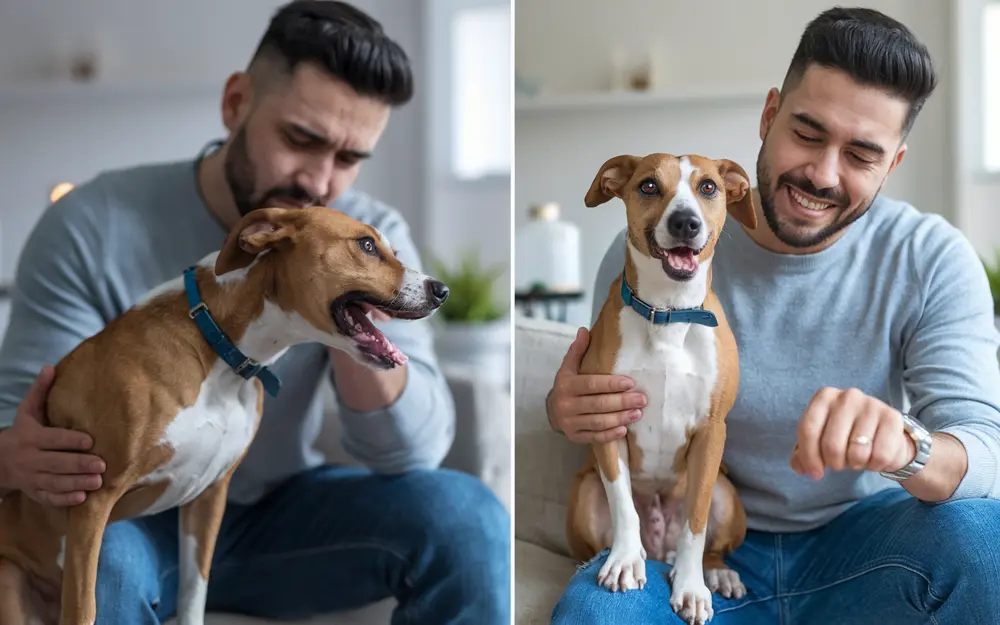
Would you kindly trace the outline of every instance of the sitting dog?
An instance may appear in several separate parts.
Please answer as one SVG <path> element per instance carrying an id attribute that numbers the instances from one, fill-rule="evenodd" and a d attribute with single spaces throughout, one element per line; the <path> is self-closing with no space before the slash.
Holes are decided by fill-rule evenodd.
<path id="1" fill-rule="evenodd" d="M 645 559 L 649 557 L 671 563 L 671 607 L 685 622 L 701 624 L 712 618 L 711 590 L 739 598 L 746 593 L 737 573 L 724 565 L 722 557 L 736 548 L 745 538 L 745 513 L 733 486 L 720 470 L 726 434 L 725 419 L 735 400 L 739 371 L 736 342 L 711 285 L 711 260 L 728 213 L 752 230 L 757 225 L 748 175 L 737 163 L 691 155 L 652 154 L 644 157 L 624 155 L 610 159 L 601 167 L 584 199 L 589 208 L 617 197 L 625 202 L 628 222 L 625 267 L 611 288 L 595 323 L 581 369 L 582 374 L 618 374 L 630 376 L 648 400 L 641 420 L 629 425 L 625 439 L 591 445 L 592 454 L 574 478 L 569 503 L 566 534 L 574 556 L 585 561 L 610 547 L 609 557 L 598 573 L 598 583 L 611 591 L 642 588 L 646 582 Z"/>
<path id="2" fill-rule="evenodd" d="M 5 625 L 92 625 L 96 619 L 95 588 L 102 535 L 107 523 L 180 508 L 180 529 L 178 619 L 181 625 L 203 624 L 210 565 L 232 475 L 255 436 L 263 408 L 264 391 L 277 395 L 281 383 L 268 367 L 293 345 L 313 341 L 344 351 L 371 368 L 385 371 L 407 361 L 366 316 L 372 307 L 402 320 L 426 317 L 443 304 L 449 293 L 445 285 L 401 264 L 387 240 L 376 229 L 326 207 L 302 209 L 263 208 L 248 213 L 227 236 L 222 248 L 160 287 L 60 360 L 46 404 L 49 425 L 86 432 L 94 439 L 93 452 L 107 463 L 101 489 L 91 492 L 82 504 L 67 508 L 45 507 L 17 492 L 0 500 L 0 624 Z"/>

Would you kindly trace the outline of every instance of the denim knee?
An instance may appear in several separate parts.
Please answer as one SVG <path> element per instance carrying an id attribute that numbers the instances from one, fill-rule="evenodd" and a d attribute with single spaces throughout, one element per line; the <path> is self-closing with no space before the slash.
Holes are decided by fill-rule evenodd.
<path id="1" fill-rule="evenodd" d="M 917 532 L 924 534 L 916 538 L 928 554 L 933 554 L 939 568 L 944 567 L 952 580 L 961 577 L 979 581 L 985 591 L 1000 575 L 1000 544 L 995 540 L 1000 531 L 1000 501 L 984 499 L 968 499 L 929 506 L 926 517 L 927 523 Z"/>
<path id="2" fill-rule="evenodd" d="M 96 592 L 98 611 L 97 623 L 158 623 L 153 617 L 161 601 L 156 548 L 150 539 L 136 524 L 129 522 L 118 522 L 107 527 L 103 536 L 99 559 Z"/>
<path id="3" fill-rule="evenodd" d="M 424 536 L 429 544 L 439 550 L 454 551 L 455 565 L 461 567 L 480 559 L 476 554 L 489 558 L 503 556 L 509 559 L 510 547 L 510 515 L 491 490 L 480 480 L 464 472 L 444 469 L 413 474 L 413 488 L 408 491 L 413 500 L 409 506 L 414 532 Z"/>

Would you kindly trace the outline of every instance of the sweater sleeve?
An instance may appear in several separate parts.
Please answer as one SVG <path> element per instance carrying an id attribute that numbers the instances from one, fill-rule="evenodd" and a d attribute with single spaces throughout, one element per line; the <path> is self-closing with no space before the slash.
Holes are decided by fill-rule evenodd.
<path id="1" fill-rule="evenodd" d="M 968 471 L 949 500 L 1000 497 L 998 462 L 1000 455 L 1000 367 L 998 361 L 1000 334 L 995 326 L 993 302 L 983 264 L 966 238 L 951 226 L 943 224 L 922 236 L 915 237 L 915 257 L 920 263 L 916 278 L 922 286 L 924 295 L 919 316 L 912 332 L 903 345 L 904 384 L 911 401 L 911 414 L 933 431 L 949 433 L 962 443 L 968 455 Z"/>
<path id="2" fill-rule="evenodd" d="M 379 328 L 408 358 L 405 386 L 395 402 L 383 409 L 367 412 L 356 411 L 347 405 L 336 395 L 342 421 L 342 444 L 347 452 L 373 470 L 382 473 L 398 473 L 421 468 L 434 468 L 440 465 L 451 447 L 455 433 L 455 408 L 447 382 L 437 363 L 429 319 L 417 320 L 395 320 L 375 322 Z M 397 255 L 403 263 L 418 270 L 423 268 L 406 223 L 393 210 L 382 220 L 375 224 L 397 251 Z"/>
<path id="3" fill-rule="evenodd" d="M 84 340 L 100 331 L 106 322 L 96 299 L 94 279 L 96 259 L 100 257 L 100 237 L 84 198 L 87 191 L 79 190 L 69 194 L 45 210 L 26 241 L 19 257 L 13 285 L 9 323 L 0 351 L 0 429 L 11 426 L 19 404 L 42 367 L 55 364 Z"/>

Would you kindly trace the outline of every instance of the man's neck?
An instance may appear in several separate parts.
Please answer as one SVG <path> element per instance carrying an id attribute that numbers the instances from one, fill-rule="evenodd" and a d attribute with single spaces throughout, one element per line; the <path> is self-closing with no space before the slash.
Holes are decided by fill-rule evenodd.
<path id="1" fill-rule="evenodd" d="M 208 211 L 224 230 L 229 231 L 240 220 L 240 215 L 224 175 L 224 164 L 227 145 L 223 145 L 202 160 L 197 172 L 197 182 Z"/>

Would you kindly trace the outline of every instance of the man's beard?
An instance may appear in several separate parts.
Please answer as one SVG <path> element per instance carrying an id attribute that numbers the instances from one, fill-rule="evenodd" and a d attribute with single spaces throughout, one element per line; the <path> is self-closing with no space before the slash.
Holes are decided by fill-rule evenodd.
<path id="1" fill-rule="evenodd" d="M 319 198 L 315 198 L 299 186 L 277 187 L 263 192 L 258 198 L 253 197 L 256 184 L 256 178 L 253 165 L 250 161 L 246 141 L 245 125 L 238 130 L 226 154 L 224 166 L 224 174 L 238 211 L 243 216 L 255 209 L 276 205 L 272 202 L 276 198 L 291 201 L 302 206 L 322 205 L 323 203 Z"/>
<path id="2" fill-rule="evenodd" d="M 871 206 L 884 184 L 884 178 L 875 194 L 852 213 L 844 217 L 845 212 L 850 205 L 850 199 L 841 188 L 819 190 L 806 178 L 786 173 L 779 176 L 776 182 L 772 183 L 771 174 L 766 165 L 764 155 L 767 136 L 764 138 L 757 159 L 757 179 L 762 211 L 771 230 L 781 242 L 795 248 L 808 248 L 816 246 L 824 242 L 864 215 Z M 776 193 L 786 184 L 799 189 L 804 192 L 836 206 L 825 210 L 838 212 L 838 219 L 817 231 L 806 234 L 798 234 L 778 221 L 774 201 Z"/>

